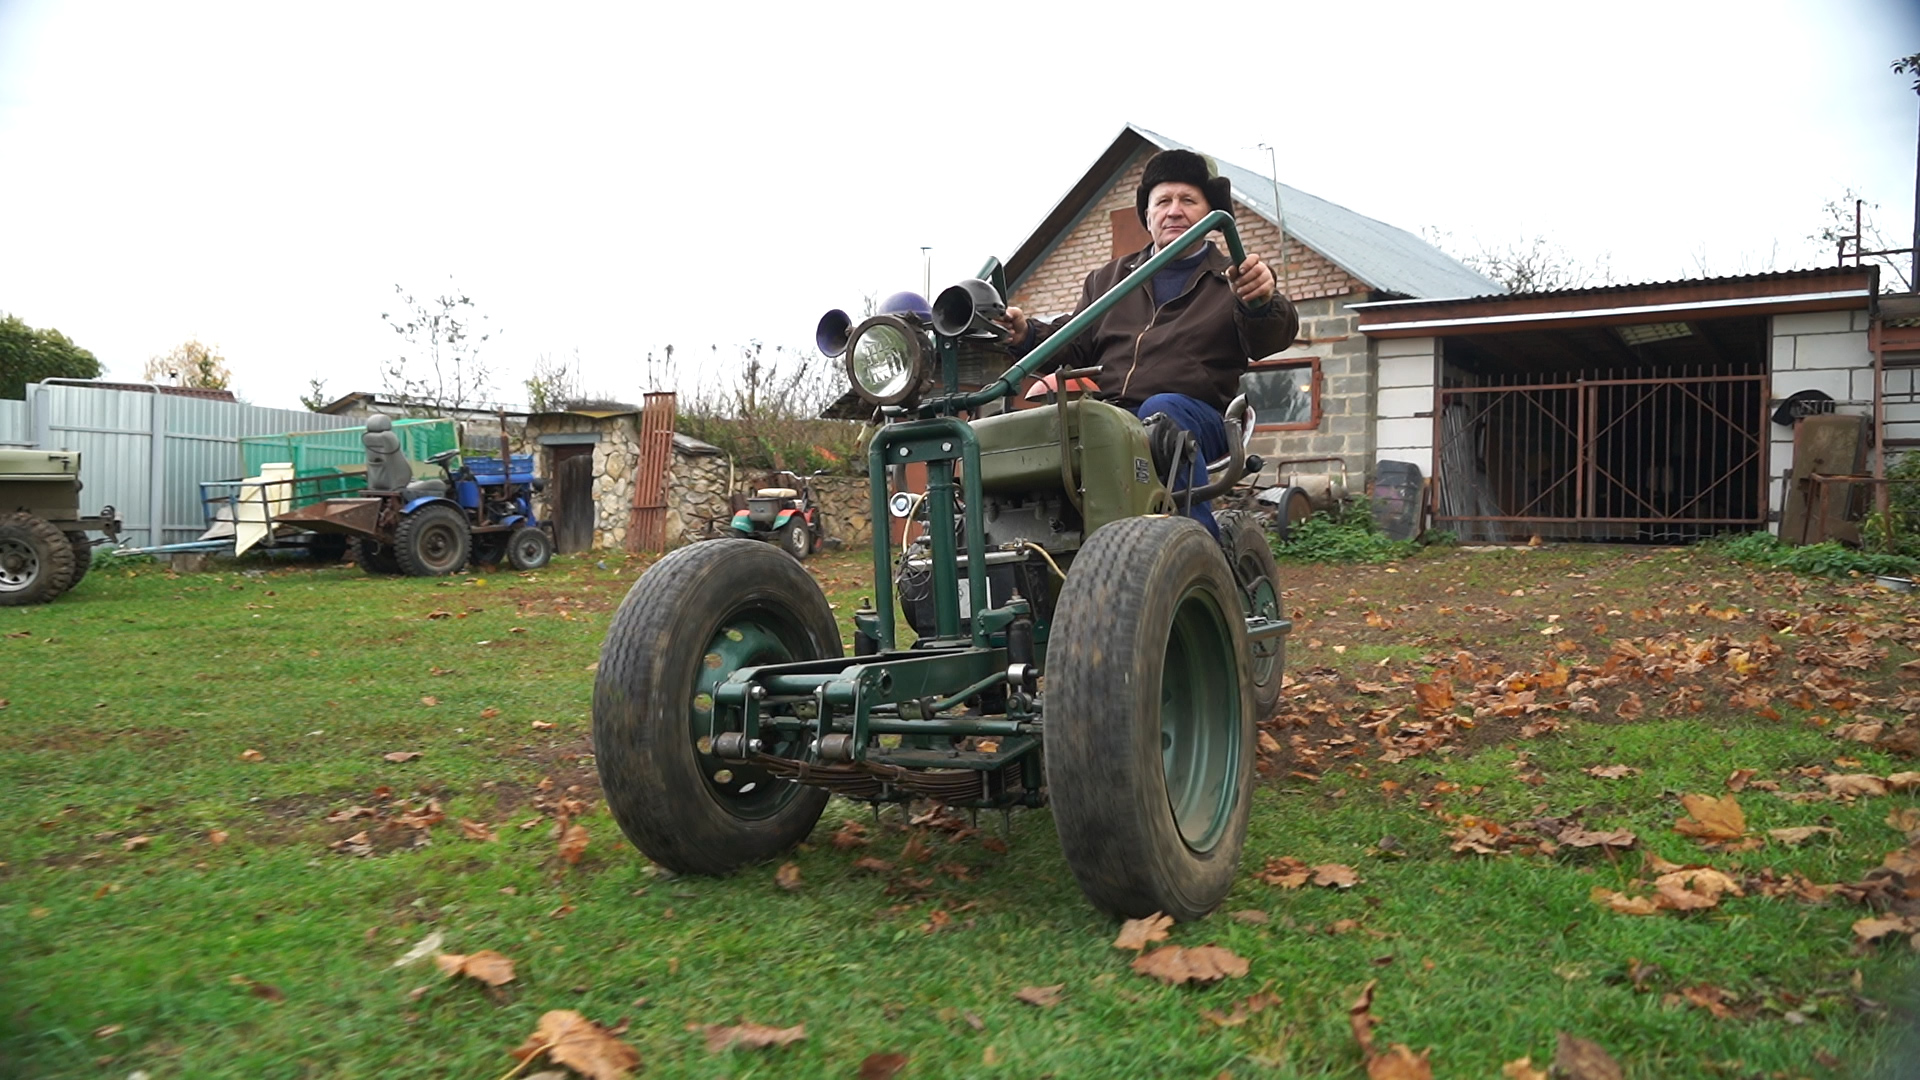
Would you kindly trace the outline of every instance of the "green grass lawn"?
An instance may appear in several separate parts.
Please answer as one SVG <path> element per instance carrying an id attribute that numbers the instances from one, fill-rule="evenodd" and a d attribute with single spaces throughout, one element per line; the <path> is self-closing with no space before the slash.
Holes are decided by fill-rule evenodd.
<path id="1" fill-rule="evenodd" d="M 566 1008 L 623 1031 L 649 1077 L 853 1077 L 872 1054 L 906 1054 L 902 1077 L 1365 1077 L 1348 1009 L 1371 982 L 1376 1042 L 1430 1051 L 1434 1076 L 1495 1077 L 1520 1057 L 1545 1070 L 1561 1031 L 1597 1042 L 1634 1078 L 1892 1076 L 1907 1053 L 1920 965 L 1901 934 L 1859 945 L 1852 926 L 1875 912 L 1841 894 L 1813 902 L 1748 892 L 1697 912 L 1623 915 L 1593 900 L 1594 889 L 1648 895 L 1650 855 L 1752 881 L 1798 873 L 1815 884 L 1858 883 L 1907 841 L 1900 812 L 1920 809 L 1914 790 L 1843 800 L 1820 798 L 1823 774 L 1891 775 L 1916 767 L 1889 748 L 1835 737 L 1841 723 L 1905 718 L 1920 681 L 1907 673 L 1920 607 L 1863 586 L 1752 572 L 1690 552 L 1554 547 L 1534 552 L 1430 552 L 1387 567 L 1283 567 L 1295 619 L 1289 708 L 1269 734 L 1307 750 L 1266 760 L 1240 882 L 1218 914 L 1171 930 L 1174 945 L 1222 945 L 1249 961 L 1248 975 L 1201 988 L 1166 986 L 1133 972 L 1111 922 L 1081 899 L 1044 811 L 982 817 L 976 833 L 836 801 L 779 886 L 774 863 L 724 879 L 676 878 L 648 865 L 601 808 L 589 739 L 592 674 L 606 622 L 645 560 L 562 558 L 544 572 L 418 580 L 264 563 L 177 576 L 154 564 L 105 566 L 55 604 L 0 613 L 0 1077 L 505 1077 L 544 1012 Z M 1773 696 L 1767 708 L 1735 702 L 1723 671 L 1607 685 L 1595 713 L 1554 712 L 1561 729 L 1523 738 L 1524 717 L 1484 716 L 1446 744 L 1400 761 L 1380 761 L 1379 711 L 1412 722 L 1410 685 L 1464 650 L 1509 672 L 1601 669 L 1618 641 L 1778 642 L 1783 655 L 1752 683 Z M 1634 832 L 1629 850 L 1520 844 L 1492 856 L 1452 850 L 1473 822 L 1501 829 L 1578 812 L 1585 828 Z M 1752 841 L 1711 850 L 1674 830 L 1684 794 L 1724 795 L 1736 769 L 1777 788 L 1738 791 Z M 498 989 L 397 960 L 432 933 L 445 953 L 502 952 L 518 976 Z M 708 1051 L 704 1025 L 805 1025 L 806 1039 L 783 1048 Z M 1797 653 L 1866 648 L 1846 699 L 1794 696 L 1823 665 Z M 867 555 L 855 551 L 810 563 L 845 619 L 865 590 Z M 1351 888 L 1269 886 L 1256 875 L 1275 857 L 1353 868 Z M 559 816 L 588 833 L 577 863 L 562 857 Z M 1788 847 L 1766 831 L 1808 824 L 1837 830 Z M 1279 1002 L 1222 1025 L 1235 1007 L 1265 987 Z M 1018 991 L 1059 985 L 1057 1005 L 1026 1005 Z M 1634 770 L 1607 780 L 1584 770 L 1611 764 Z M 865 845 L 832 842 L 850 820 Z M 1630 691 L 1645 713 L 1618 714 Z"/>

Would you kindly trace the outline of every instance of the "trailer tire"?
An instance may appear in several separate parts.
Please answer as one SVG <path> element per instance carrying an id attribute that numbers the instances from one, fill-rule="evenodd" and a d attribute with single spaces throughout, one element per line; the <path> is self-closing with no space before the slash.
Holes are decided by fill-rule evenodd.
<path id="1" fill-rule="evenodd" d="M 1201 918 L 1223 901 L 1234 881 L 1249 819 L 1254 734 L 1252 688 L 1246 676 L 1247 646 L 1237 584 L 1216 540 L 1194 520 L 1178 517 L 1136 517 L 1105 525 L 1082 547 L 1060 592 L 1046 663 L 1046 779 L 1064 856 L 1088 900 L 1109 914 L 1136 919 L 1160 912 L 1182 921 Z"/>
<path id="2" fill-rule="evenodd" d="M 458 572 L 466 566 L 470 551 L 471 537 L 466 520 L 452 506 L 436 503 L 422 507 L 403 517 L 395 530 L 393 549 L 400 571 L 409 576 L 422 577 L 442 576 Z"/>
<path id="3" fill-rule="evenodd" d="M 20 606 L 48 602 L 67 591 L 73 583 L 74 549 L 64 533 L 39 517 L 23 512 L 0 515 L 0 606 Z"/>
<path id="4" fill-rule="evenodd" d="M 73 551 L 73 569 L 68 591 L 78 586 L 91 567 L 93 552 L 92 546 L 84 532 L 66 532 L 64 536 Z"/>
<path id="5" fill-rule="evenodd" d="M 827 802 L 828 792 L 779 779 L 750 764 L 724 761 L 704 751 L 713 722 L 712 690 L 738 669 L 759 664 L 841 657 L 842 641 L 831 607 L 817 582 L 788 556 L 765 544 L 701 543 L 679 549 L 657 562 L 635 583 L 614 617 L 601 652 L 593 698 L 593 742 L 596 764 L 608 808 L 629 840 L 652 860 L 676 872 L 719 875 L 781 855 L 808 836 Z M 805 755 L 797 733 L 767 747 L 768 752 L 794 757 Z"/>
<path id="6" fill-rule="evenodd" d="M 1264 526 L 1256 515 L 1239 511 L 1227 511 L 1216 515 L 1221 534 L 1221 541 L 1242 593 L 1244 615 L 1284 618 L 1278 566 Z M 1256 723 L 1271 718 L 1278 711 L 1286 658 L 1286 640 L 1284 636 L 1249 644 L 1249 677 L 1253 688 Z"/>
<path id="7" fill-rule="evenodd" d="M 548 565 L 552 558 L 554 547 L 553 542 L 544 529 L 531 526 L 523 526 L 511 532 L 507 547 L 507 557 L 512 568 L 519 571 L 538 570 Z"/>

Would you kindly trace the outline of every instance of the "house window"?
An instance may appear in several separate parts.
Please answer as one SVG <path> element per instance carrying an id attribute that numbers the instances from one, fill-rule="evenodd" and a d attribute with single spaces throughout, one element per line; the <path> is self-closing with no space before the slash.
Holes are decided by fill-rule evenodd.
<path id="1" fill-rule="evenodd" d="M 1316 428 L 1321 417 L 1319 360 L 1314 358 L 1256 363 L 1241 377 L 1240 387 L 1256 415 L 1256 430 L 1300 430 Z"/>

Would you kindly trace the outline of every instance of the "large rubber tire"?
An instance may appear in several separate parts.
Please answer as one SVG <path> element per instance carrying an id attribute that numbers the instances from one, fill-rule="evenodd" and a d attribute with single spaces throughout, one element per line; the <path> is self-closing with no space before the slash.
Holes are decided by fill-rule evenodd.
<path id="1" fill-rule="evenodd" d="M 550 563 L 554 549 L 553 541 L 543 529 L 530 526 L 522 526 L 511 533 L 507 548 L 507 557 L 514 570 L 529 571 L 541 569 Z"/>
<path id="2" fill-rule="evenodd" d="M 470 550 L 471 537 L 466 520 L 453 507 L 442 504 L 430 504 L 404 516 L 395 530 L 393 549 L 400 571 L 408 576 L 423 577 L 442 576 L 458 572 L 466 566 Z"/>
<path id="3" fill-rule="evenodd" d="M 1246 677 L 1247 646 L 1238 588 L 1218 542 L 1198 523 L 1182 517 L 1139 517 L 1114 522 L 1097 531 L 1076 557 L 1060 595 L 1050 636 L 1045 675 L 1045 771 L 1063 854 L 1086 896 L 1096 907 L 1119 917 L 1144 917 L 1159 911 L 1181 921 L 1201 918 L 1222 902 L 1233 884 L 1248 825 L 1254 745 L 1252 689 Z"/>
<path id="4" fill-rule="evenodd" d="M 796 514 L 784 525 L 778 528 L 775 539 L 777 544 L 797 561 L 804 561 L 812 553 L 813 547 L 812 537 L 805 521 Z"/>
<path id="5" fill-rule="evenodd" d="M 393 548 L 363 537 L 352 540 L 352 559 L 369 575 L 394 575 L 401 572 Z"/>
<path id="6" fill-rule="evenodd" d="M 0 516 L 0 606 L 19 606 L 48 602 L 67 591 L 73 583 L 74 550 L 65 534 L 41 518 L 21 511 Z"/>
<path id="7" fill-rule="evenodd" d="M 1221 542 L 1241 591 L 1244 616 L 1284 617 L 1278 566 L 1264 525 L 1256 514 L 1228 510 L 1215 516 L 1221 531 Z M 1278 710 L 1285 666 L 1285 636 L 1249 644 L 1249 677 L 1253 688 L 1256 722 L 1271 718 Z"/>
<path id="8" fill-rule="evenodd" d="M 600 656 L 593 701 L 593 734 L 597 768 L 608 807 L 628 838 L 652 860 L 676 872 L 717 875 L 778 856 L 808 836 L 828 799 L 826 791 L 782 781 L 750 765 L 731 764 L 701 752 L 702 741 L 712 730 L 711 690 L 740 668 L 768 663 L 841 657 L 843 644 L 830 605 L 816 581 L 788 556 L 763 543 L 697 543 L 659 560 L 635 583 L 613 619 Z M 800 747 L 775 743 L 768 752 L 797 756 Z"/>
<path id="9" fill-rule="evenodd" d="M 77 587 L 91 568 L 93 548 L 84 532 L 67 532 L 63 535 L 73 550 L 73 569 L 68 591 Z"/>

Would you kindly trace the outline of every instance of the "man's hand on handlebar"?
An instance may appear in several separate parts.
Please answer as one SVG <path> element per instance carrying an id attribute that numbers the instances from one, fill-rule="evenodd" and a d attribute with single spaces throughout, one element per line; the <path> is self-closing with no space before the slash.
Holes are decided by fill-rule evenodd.
<path id="1" fill-rule="evenodd" d="M 1244 262 L 1228 271 L 1229 281 L 1240 303 L 1249 308 L 1259 308 L 1265 306 L 1274 296 L 1276 289 L 1276 280 L 1272 270 L 1263 261 L 1258 254 L 1249 252 Z"/>

